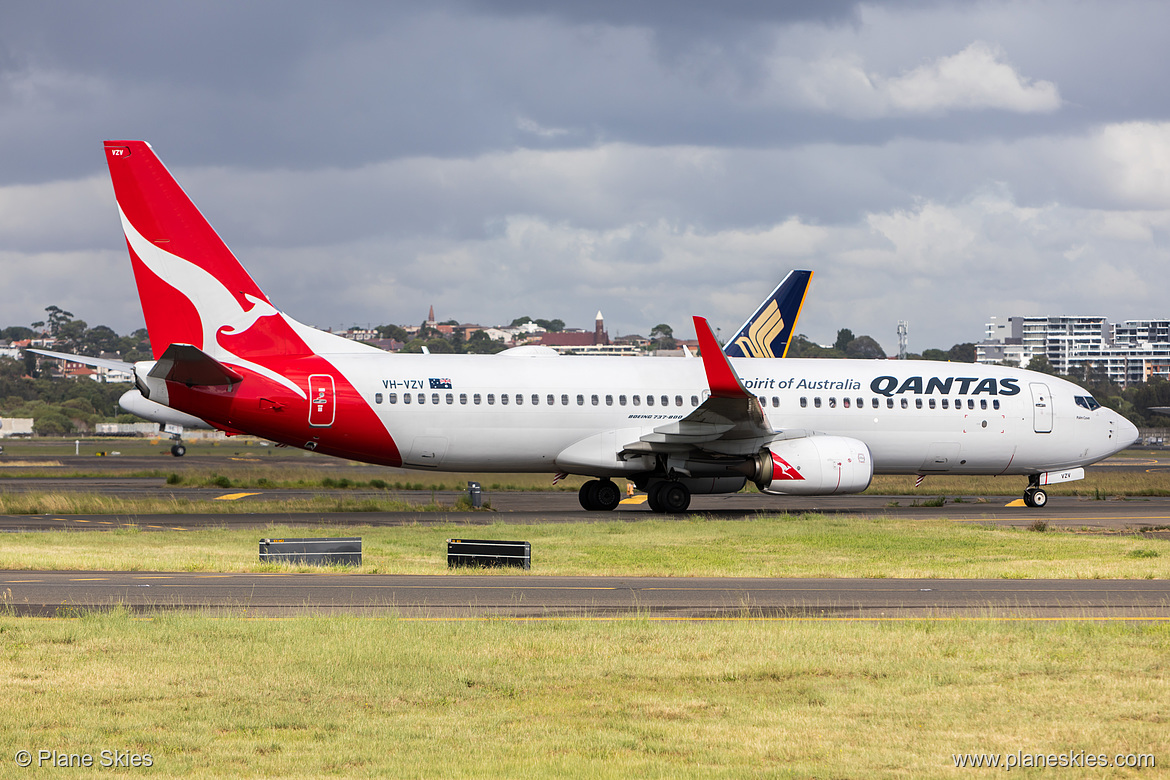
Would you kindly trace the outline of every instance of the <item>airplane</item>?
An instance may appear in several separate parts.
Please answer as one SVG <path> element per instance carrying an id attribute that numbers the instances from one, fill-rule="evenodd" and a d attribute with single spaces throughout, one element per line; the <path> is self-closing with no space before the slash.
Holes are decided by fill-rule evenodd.
<path id="1" fill-rule="evenodd" d="M 792 270 L 724 346 L 722 351 L 729 357 L 780 358 L 786 356 L 813 274 L 810 270 Z"/>
<path id="2" fill-rule="evenodd" d="M 1046 485 L 1083 478 L 1085 466 L 1116 453 L 1137 439 L 1137 428 L 1069 381 L 1017 368 L 918 361 L 729 358 L 722 352 L 705 318 L 693 317 L 702 360 L 589 356 L 561 357 L 548 347 L 522 346 L 493 355 L 393 354 L 306 326 L 275 307 L 176 182 L 147 142 L 105 141 L 105 151 L 155 359 L 134 364 L 135 382 L 145 399 L 204 421 L 230 434 L 249 434 L 312 451 L 387 466 L 438 471 L 550 472 L 588 476 L 578 498 L 585 510 L 614 510 L 622 497 L 614 478 L 626 478 L 647 493 L 649 507 L 656 512 L 685 512 L 693 495 L 738 492 L 749 479 L 765 494 L 822 495 L 862 492 L 875 474 L 986 474 L 1027 476 L 1024 503 L 1036 508 L 1047 503 Z"/>

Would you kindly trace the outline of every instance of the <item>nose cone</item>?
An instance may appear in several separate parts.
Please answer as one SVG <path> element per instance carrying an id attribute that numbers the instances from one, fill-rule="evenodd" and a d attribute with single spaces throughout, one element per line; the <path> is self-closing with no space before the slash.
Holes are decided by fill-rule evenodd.
<path id="1" fill-rule="evenodd" d="M 1135 425 L 1125 418 L 1120 418 L 1115 432 L 1117 437 L 1118 451 L 1132 445 L 1138 441 L 1140 437 L 1139 430 Z"/>

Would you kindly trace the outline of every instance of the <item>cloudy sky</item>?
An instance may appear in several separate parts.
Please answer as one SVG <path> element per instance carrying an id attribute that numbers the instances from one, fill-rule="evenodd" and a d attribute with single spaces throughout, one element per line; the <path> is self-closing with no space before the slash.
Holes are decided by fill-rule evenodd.
<path id="1" fill-rule="evenodd" d="M 1165 290 L 1170 262 L 1170 4 L 1159 2 L 1055 2 L 672 0 L 349 2 L 7 2 L 0 6 L 0 325 L 29 324 L 51 303 L 124 333 L 143 324 L 100 146 L 105 138 L 146 138 L 275 303 L 297 319 L 324 327 L 421 321 L 432 303 L 440 319 L 502 324 L 526 313 L 588 328 L 600 308 L 611 333 L 644 333 L 661 321 L 690 337 L 690 315 L 706 315 L 728 335 L 791 267 L 817 272 L 798 330 L 826 343 L 841 326 L 872 335 L 892 353 L 898 319 L 908 320 L 912 351 L 979 339 L 990 315 L 1095 313 L 1116 319 L 1170 316 Z"/>

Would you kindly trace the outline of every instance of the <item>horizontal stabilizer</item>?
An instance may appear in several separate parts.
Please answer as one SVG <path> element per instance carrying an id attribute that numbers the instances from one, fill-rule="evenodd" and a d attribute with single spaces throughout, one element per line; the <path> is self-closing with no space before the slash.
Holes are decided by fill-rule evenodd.
<path id="1" fill-rule="evenodd" d="M 134 367 L 132 363 L 110 359 L 98 358 L 31 348 L 27 348 L 26 351 L 53 358 L 64 360 L 68 362 L 122 372 L 133 375 Z"/>
<path id="2" fill-rule="evenodd" d="M 201 350 L 189 344 L 170 344 L 148 373 L 150 377 L 183 384 L 188 386 L 235 385 L 243 380 L 243 376 L 210 356 Z"/>

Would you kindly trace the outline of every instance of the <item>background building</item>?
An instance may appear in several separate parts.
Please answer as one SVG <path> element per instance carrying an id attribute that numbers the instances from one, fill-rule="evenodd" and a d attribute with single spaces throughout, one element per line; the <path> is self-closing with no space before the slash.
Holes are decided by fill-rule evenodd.
<path id="1" fill-rule="evenodd" d="M 1132 320 L 1111 324 L 1103 316 L 1061 316 L 994 317 L 986 324 L 984 340 L 976 345 L 976 362 L 987 364 L 1013 364 L 1025 367 L 1036 357 L 1043 356 L 1058 373 L 1074 376 L 1101 375 L 1121 386 L 1144 382 L 1155 376 L 1170 378 L 1170 320 Z"/>

